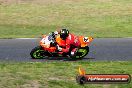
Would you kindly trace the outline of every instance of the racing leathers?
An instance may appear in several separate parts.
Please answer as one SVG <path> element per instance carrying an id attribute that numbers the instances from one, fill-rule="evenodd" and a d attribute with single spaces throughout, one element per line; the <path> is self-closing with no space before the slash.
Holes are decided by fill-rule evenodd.
<path id="1" fill-rule="evenodd" d="M 62 40 L 63 43 L 58 44 L 58 49 L 60 52 L 59 51 L 60 54 L 65 53 L 69 53 L 69 50 L 70 52 L 71 50 L 70 55 L 74 56 L 76 54 L 77 50 L 79 47 L 81 43 L 80 42 L 78 36 L 76 36 L 73 34 L 69 33 L 68 37 L 64 40 Z M 55 34 L 59 34 L 60 33 L 56 31 Z M 58 37 L 59 37 L 59 36 L 58 35 Z"/>

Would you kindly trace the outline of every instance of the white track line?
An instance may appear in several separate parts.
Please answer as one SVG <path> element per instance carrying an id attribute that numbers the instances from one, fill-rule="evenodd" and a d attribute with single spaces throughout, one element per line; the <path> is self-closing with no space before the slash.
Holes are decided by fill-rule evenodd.
<path id="1" fill-rule="evenodd" d="M 123 37 L 126 38 L 132 38 L 132 37 Z"/>
<path id="2" fill-rule="evenodd" d="M 23 40 L 26 40 L 26 39 L 41 39 L 41 38 L 11 38 L 11 39 L 23 39 Z M 124 38 L 132 39 L 132 37 L 122 37 L 122 38 L 117 38 L 117 39 L 123 39 Z M 100 38 L 96 38 L 96 39 L 100 39 Z M 107 39 L 109 39 L 108 37 Z M 114 38 L 113 39 L 114 39 Z M 116 39 L 116 38 L 115 38 Z"/>
<path id="3" fill-rule="evenodd" d="M 39 38 L 14 38 L 17 39 L 41 39 Z"/>

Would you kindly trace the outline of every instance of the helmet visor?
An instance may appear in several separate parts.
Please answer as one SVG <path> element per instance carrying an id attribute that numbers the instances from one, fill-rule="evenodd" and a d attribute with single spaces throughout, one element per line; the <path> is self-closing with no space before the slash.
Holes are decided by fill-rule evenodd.
<path id="1" fill-rule="evenodd" d="M 64 40 L 67 38 L 67 35 L 63 34 L 60 34 L 60 38 Z"/>

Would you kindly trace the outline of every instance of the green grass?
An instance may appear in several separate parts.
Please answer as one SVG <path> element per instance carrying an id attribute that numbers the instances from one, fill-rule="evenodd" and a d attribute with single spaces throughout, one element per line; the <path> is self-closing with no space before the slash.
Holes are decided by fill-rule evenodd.
<path id="1" fill-rule="evenodd" d="M 6 0 L 8 1 L 1 0 L 0 3 L 0 34 L 1 32 L 0 38 L 6 38 L 27 37 L 40 37 L 42 33 L 50 33 L 48 32 L 54 31 L 58 28 L 64 27 L 69 28 L 71 32 L 76 34 L 79 35 L 83 35 L 88 36 L 90 35 L 94 37 L 132 37 L 132 0 L 51 0 L 53 1 L 47 0 L 18 0 Z"/>
<path id="2" fill-rule="evenodd" d="M 86 73 L 91 74 L 128 74 L 132 75 L 132 71 L 131 69 L 132 65 L 132 61 L 118 61 L 114 62 L 110 61 L 96 62 L 76 61 L 78 62 L 29 62 L 23 63 L 25 62 L 20 62 L 12 63 L 14 62 L 6 63 L 0 63 L 0 88 L 131 88 L 132 86 L 132 82 L 129 84 L 87 84 L 83 86 L 76 83 L 76 82 L 75 78 L 78 73 L 78 67 L 81 65 L 86 71 Z"/>

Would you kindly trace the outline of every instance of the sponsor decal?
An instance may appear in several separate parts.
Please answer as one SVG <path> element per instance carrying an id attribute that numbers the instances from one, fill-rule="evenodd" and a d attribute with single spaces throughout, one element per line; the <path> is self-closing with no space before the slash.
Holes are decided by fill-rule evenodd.
<path id="1" fill-rule="evenodd" d="M 131 76 L 128 74 L 86 74 L 85 70 L 80 68 L 79 66 L 79 75 L 77 75 L 76 79 L 77 83 L 81 84 L 90 83 L 110 83 L 108 84 L 113 83 L 130 83 L 131 79 Z"/>

